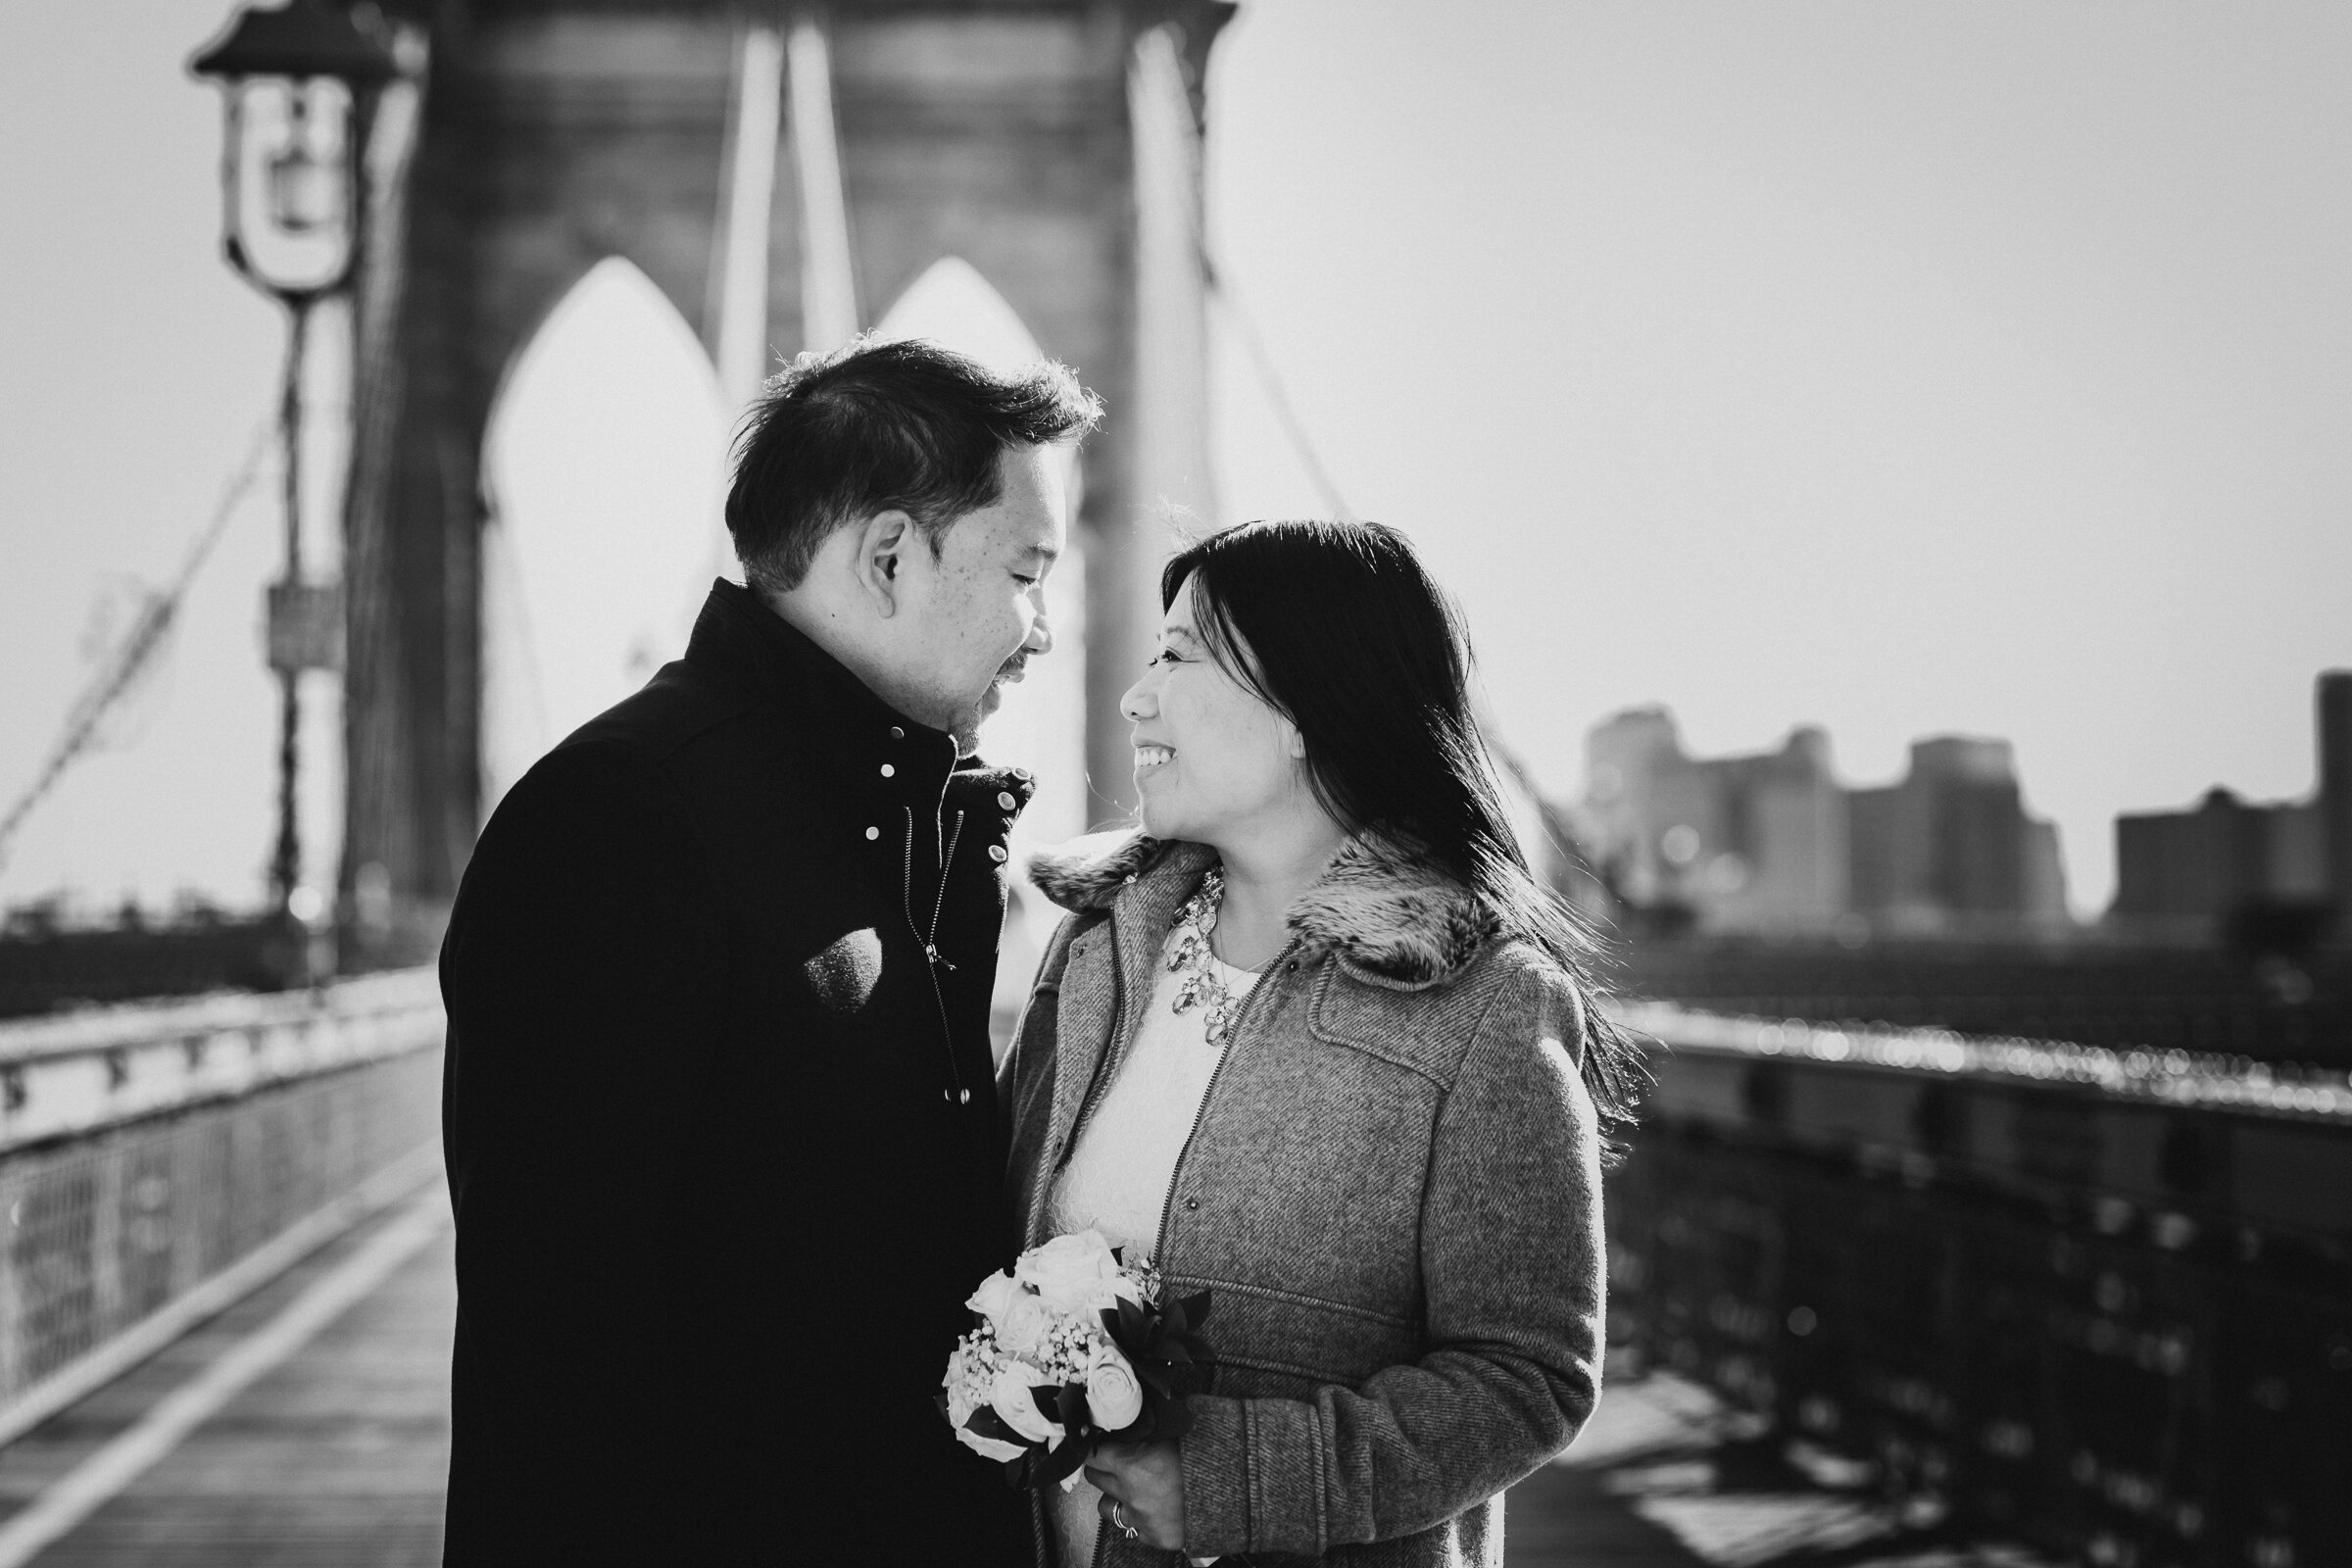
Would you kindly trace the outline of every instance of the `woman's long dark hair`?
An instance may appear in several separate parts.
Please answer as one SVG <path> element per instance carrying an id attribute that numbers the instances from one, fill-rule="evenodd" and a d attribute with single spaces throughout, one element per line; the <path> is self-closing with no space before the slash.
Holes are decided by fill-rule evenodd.
<path id="1" fill-rule="evenodd" d="M 1572 909 L 1535 881 L 1512 829 L 1472 708 L 1469 647 L 1459 612 L 1426 571 L 1402 533 L 1374 522 L 1286 521 L 1250 522 L 1210 534 L 1168 561 L 1160 578 L 1163 610 L 1193 581 L 1200 634 L 1221 665 L 1298 727 L 1303 741 L 1308 780 L 1320 804 L 1350 832 L 1388 838 L 1428 858 L 1489 903 L 1508 931 L 1536 945 L 1564 971 L 1586 1004 L 1581 1068 L 1612 1158 L 1620 1152 L 1647 1075 L 1633 1041 L 1595 1006 L 1597 940 Z"/>

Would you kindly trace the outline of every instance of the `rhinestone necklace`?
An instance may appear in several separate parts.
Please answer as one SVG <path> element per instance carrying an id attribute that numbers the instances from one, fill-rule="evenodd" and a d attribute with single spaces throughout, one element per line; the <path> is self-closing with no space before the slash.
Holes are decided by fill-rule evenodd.
<path id="1" fill-rule="evenodd" d="M 1235 997 L 1218 974 L 1210 938 L 1218 920 L 1224 887 L 1220 868 L 1211 868 L 1195 894 L 1180 908 L 1173 928 L 1175 936 L 1167 960 L 1167 969 L 1180 977 L 1171 1010 L 1181 1015 L 1204 1004 L 1204 1040 L 1213 1051 L 1225 1048 L 1244 999 Z"/>

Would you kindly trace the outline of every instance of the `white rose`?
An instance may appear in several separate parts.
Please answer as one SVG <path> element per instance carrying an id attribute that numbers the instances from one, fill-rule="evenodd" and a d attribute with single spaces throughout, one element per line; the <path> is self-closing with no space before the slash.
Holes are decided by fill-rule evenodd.
<path id="1" fill-rule="evenodd" d="M 1096 1426 L 1104 1431 L 1117 1431 L 1133 1423 L 1143 1410 L 1143 1388 L 1127 1359 L 1116 1348 L 1106 1345 L 1100 1347 L 1088 1370 L 1086 1381 L 1086 1399 Z"/>
<path id="2" fill-rule="evenodd" d="M 948 1408 L 947 1413 L 952 1427 L 960 1432 L 964 1423 L 978 1407 L 976 1401 L 959 1386 L 951 1386 L 947 1392 Z"/>
<path id="3" fill-rule="evenodd" d="M 959 1429 L 978 1405 L 973 1390 L 985 1377 L 984 1369 L 978 1363 L 968 1341 L 959 1344 L 951 1355 L 942 1385 L 947 1401 L 947 1413 L 952 1428 Z"/>
<path id="4" fill-rule="evenodd" d="M 1001 1317 L 996 1319 L 997 1341 L 1004 1348 L 1016 1353 L 1032 1350 L 1045 1344 L 1055 1325 L 1055 1314 L 1046 1301 L 1037 1295 L 1025 1290 L 1015 1290 Z"/>
<path id="5" fill-rule="evenodd" d="M 1022 1446 L 983 1436 L 959 1426 L 955 1434 L 958 1441 L 988 1458 L 1001 1461 L 1017 1459 L 1027 1451 Z"/>
<path id="6" fill-rule="evenodd" d="M 967 1308 L 983 1315 L 993 1323 L 1001 1325 L 1005 1311 L 1019 1289 L 1011 1277 L 1003 1271 L 998 1271 L 982 1282 L 965 1303 Z"/>
<path id="7" fill-rule="evenodd" d="M 1110 1305 L 1115 1298 L 1114 1283 L 1118 1278 L 1119 1264 L 1110 1248 L 1099 1231 L 1091 1229 L 1057 1237 L 1023 1254 L 1015 1264 L 1015 1278 L 1033 1287 L 1055 1310 L 1073 1314 L 1089 1312 Z"/>
<path id="8" fill-rule="evenodd" d="M 1023 1363 L 1015 1362 L 1000 1369 L 991 1387 L 990 1405 L 1000 1419 L 1021 1437 L 1035 1443 L 1056 1445 L 1065 1434 L 1064 1426 L 1046 1417 L 1037 1406 L 1030 1391 L 1049 1382 L 1045 1375 Z"/>

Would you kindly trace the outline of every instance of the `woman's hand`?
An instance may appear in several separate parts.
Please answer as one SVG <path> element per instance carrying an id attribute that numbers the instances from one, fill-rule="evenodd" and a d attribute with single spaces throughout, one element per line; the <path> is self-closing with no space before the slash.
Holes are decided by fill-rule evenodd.
<path id="1" fill-rule="evenodd" d="M 1107 1530 L 1119 1528 L 1113 1517 L 1115 1504 L 1119 1521 L 1138 1532 L 1143 1543 L 1168 1550 L 1180 1549 L 1185 1542 L 1182 1473 L 1178 1446 L 1170 1440 L 1144 1444 L 1100 1443 L 1091 1450 L 1084 1477 L 1104 1494 L 1098 1508 Z"/>

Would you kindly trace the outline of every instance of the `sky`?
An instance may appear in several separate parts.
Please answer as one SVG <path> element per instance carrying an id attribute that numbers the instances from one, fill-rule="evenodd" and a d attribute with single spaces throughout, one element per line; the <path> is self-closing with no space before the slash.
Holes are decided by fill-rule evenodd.
<path id="1" fill-rule="evenodd" d="M 2217 781 L 2267 800 L 2310 791 L 2312 676 L 2352 662 L 2352 7 L 2313 3 L 1963 4 L 1248 0 L 1216 48 L 1208 89 L 1209 235 L 1316 449 L 1352 511 L 1408 529 L 1465 606 L 1500 735 L 1553 794 L 1575 795 L 1586 729 L 1626 705 L 1667 704 L 1701 756 L 1771 748 L 1797 722 L 1826 725 L 1850 783 L 1887 782 L 1919 735 L 1987 733 L 2014 741 L 2030 807 L 2059 821 L 2077 910 L 2094 914 L 2111 894 L 2113 814 L 2186 804 Z M 217 98 L 182 68 L 230 9 L 219 0 L 9 0 L 0 42 L 0 803 L 28 783 L 135 586 L 168 580 L 270 414 L 284 334 L 275 311 L 220 263 Z M 256 898 L 271 830 L 274 691 L 259 661 L 259 599 L 281 548 L 268 469 L 202 570 L 158 673 L 24 825 L 0 872 L 0 903 L 69 888 L 86 899 Z M 1231 329 L 1214 335 L 1217 484 L 1226 518 L 1322 510 Z M 618 427 L 691 425 L 699 385 L 658 323 L 607 330 L 667 368 L 597 395 Z M 572 481 L 708 499 L 709 437 L 687 431 Z M 335 835 L 332 680 L 310 694 L 305 828 L 318 871 Z M 313 376 L 314 556 L 330 552 L 338 375 L 327 354 Z M 494 439 L 509 473 L 576 469 L 532 433 L 562 422 L 519 395 Z"/>

